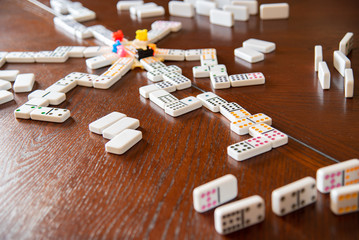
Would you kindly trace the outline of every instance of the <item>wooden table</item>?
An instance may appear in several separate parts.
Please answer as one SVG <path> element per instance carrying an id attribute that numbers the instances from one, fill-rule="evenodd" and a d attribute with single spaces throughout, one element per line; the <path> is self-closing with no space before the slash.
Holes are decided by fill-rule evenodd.
<path id="1" fill-rule="evenodd" d="M 290 18 L 286 20 L 260 21 L 259 16 L 251 16 L 249 22 L 236 22 L 233 28 L 210 25 L 208 17 L 198 15 L 191 19 L 168 16 L 167 1 L 154 1 L 166 8 L 166 16 L 160 18 L 134 19 L 125 11 L 117 13 L 115 0 L 102 1 L 82 0 L 83 5 L 97 13 L 97 20 L 86 22 L 86 26 L 101 24 L 114 31 L 122 29 L 128 39 L 134 39 L 136 29 L 150 28 L 151 23 L 157 19 L 181 21 L 184 28 L 157 43 L 157 47 L 187 49 L 216 47 L 219 63 L 226 64 L 229 74 L 261 71 L 266 77 L 265 85 L 217 90 L 212 88 L 208 78 L 193 79 L 192 68 L 200 62 L 170 62 L 182 68 L 183 74 L 192 80 L 193 87 L 172 93 L 178 98 L 197 95 L 205 91 L 212 91 L 228 101 L 237 102 L 251 113 L 264 113 L 272 117 L 274 127 L 290 136 L 288 144 L 243 162 L 238 162 L 228 156 L 226 149 L 229 145 L 248 138 L 231 132 L 229 121 L 218 113 L 213 113 L 204 108 L 176 118 L 171 117 L 150 101 L 141 97 L 138 92 L 139 87 L 150 84 L 143 69 L 134 69 L 108 90 L 78 87 L 66 94 L 67 100 L 58 107 L 70 109 L 72 117 L 63 124 L 14 119 L 13 111 L 27 101 L 27 93 L 15 94 L 15 100 L 0 106 L 0 239 L 220 239 L 224 238 L 245 239 L 359 239 L 359 212 L 337 217 L 329 209 L 330 200 L 328 195 L 318 193 L 318 202 L 284 217 L 277 217 L 271 210 L 271 193 L 274 189 L 307 176 L 314 177 L 318 168 L 359 156 L 359 84 L 355 85 L 355 96 L 351 100 L 344 97 L 343 77 L 333 68 L 333 51 L 338 49 L 339 42 L 349 30 L 358 36 L 358 17 L 359 1 L 343 0 L 290 1 Z M 58 46 L 97 45 L 101 43 L 92 39 L 81 41 L 72 38 L 53 26 L 53 15 L 24 0 L 0 0 L 0 51 L 30 51 L 53 50 Z M 235 175 L 239 182 L 239 199 L 258 194 L 266 201 L 266 217 L 264 222 L 224 237 L 216 233 L 214 228 L 213 211 L 202 214 L 193 211 L 192 192 L 195 187 L 229 173 Z M 122 156 L 105 153 L 106 140 L 88 130 L 89 123 L 113 111 L 118 111 L 140 120 L 144 139 Z M 34 72 L 37 80 L 34 89 L 44 89 L 71 72 L 90 72 L 101 74 L 107 67 L 94 71 L 86 69 L 85 58 L 71 58 L 66 63 L 50 64 L 6 64 L 0 69 L 18 69 L 22 73 Z M 275 42 L 277 47 L 273 53 L 266 54 L 263 62 L 250 64 L 234 57 L 233 50 L 249 38 L 256 38 Z M 324 58 L 331 72 L 331 89 L 322 91 L 314 69 L 314 45 L 323 45 Z M 359 40 L 355 36 L 354 49 L 349 55 L 356 79 L 359 71 Z"/>

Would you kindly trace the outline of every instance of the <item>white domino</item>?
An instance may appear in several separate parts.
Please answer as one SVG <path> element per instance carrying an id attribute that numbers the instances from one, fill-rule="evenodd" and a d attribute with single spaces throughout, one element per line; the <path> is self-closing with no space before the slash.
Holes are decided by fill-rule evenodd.
<path id="1" fill-rule="evenodd" d="M 349 69 L 345 69 L 345 75 L 344 73 L 345 78 L 344 78 L 345 96 L 347 98 L 352 98 L 354 95 L 354 78 L 353 71 L 350 67 Z"/>
<path id="2" fill-rule="evenodd" d="M 49 100 L 42 98 L 35 98 L 28 101 L 24 104 L 16 109 L 15 110 L 14 112 L 15 118 L 30 119 L 30 114 L 36 107 L 41 106 L 47 107 L 49 104 Z"/>
<path id="3" fill-rule="evenodd" d="M 229 78 L 230 82 L 232 87 L 236 87 L 249 86 L 264 84 L 265 82 L 265 78 L 263 74 L 264 73 L 257 72 L 255 73 L 250 73 L 240 74 L 230 75 Z"/>
<path id="4" fill-rule="evenodd" d="M 46 91 L 55 92 L 66 93 L 68 92 L 77 86 L 77 82 L 75 79 L 69 78 L 65 78 L 58 80 L 58 81 L 46 89 L 44 90 Z"/>
<path id="5" fill-rule="evenodd" d="M 126 117 L 126 115 L 118 112 L 113 112 L 89 124 L 89 130 L 94 133 L 98 134 L 102 134 L 103 130 L 110 126 L 121 119 L 125 117 Z"/>
<path id="6" fill-rule="evenodd" d="M 215 89 L 221 89 L 230 88 L 230 83 L 227 72 L 210 72 L 210 78 L 212 86 Z"/>
<path id="7" fill-rule="evenodd" d="M 209 67 L 211 73 L 212 72 L 227 73 L 227 70 L 225 65 L 221 64 L 220 64 L 218 65 L 217 65 Z"/>
<path id="8" fill-rule="evenodd" d="M 118 1 L 117 5 L 116 6 L 119 11 L 124 10 L 128 10 L 131 8 L 129 7 L 135 6 L 139 6 L 144 4 L 144 2 L 142 1 Z"/>
<path id="9" fill-rule="evenodd" d="M 163 109 L 165 109 L 166 104 L 167 104 L 178 101 L 178 99 L 174 96 L 168 92 L 164 90 L 160 90 L 152 92 L 149 95 L 150 100 L 157 105 Z"/>
<path id="10" fill-rule="evenodd" d="M 160 68 L 166 67 L 166 65 L 159 60 L 161 59 L 154 57 L 148 57 L 140 60 L 140 62 L 147 72 L 148 71 L 153 71 Z"/>
<path id="11" fill-rule="evenodd" d="M 276 189 L 271 193 L 272 210 L 275 214 L 279 216 L 283 216 L 313 203 L 316 202 L 317 198 L 316 182 L 314 178 L 310 177 L 306 177 L 299 180 L 286 185 Z"/>
<path id="12" fill-rule="evenodd" d="M 172 32 L 178 32 L 182 27 L 182 23 L 178 21 L 168 21 L 158 20 L 151 24 L 151 28 L 154 29 L 165 29 L 169 28 Z"/>
<path id="13" fill-rule="evenodd" d="M 261 4 L 260 7 L 260 19 L 264 20 L 281 19 L 285 19 L 289 18 L 289 7 L 288 3 L 274 3 L 270 4 Z"/>
<path id="14" fill-rule="evenodd" d="M 14 99 L 13 93 L 10 92 L 6 90 L 0 90 L 0 104 L 6 103 Z"/>
<path id="15" fill-rule="evenodd" d="M 137 130 L 130 129 L 126 129 L 107 143 L 105 144 L 105 148 L 107 152 L 115 154 L 123 154 L 136 144 L 142 139 L 142 132 Z"/>
<path id="16" fill-rule="evenodd" d="M 231 103 L 227 103 L 220 105 L 220 113 L 229 120 L 229 121 L 234 122 L 244 117 L 249 117 L 251 114 L 243 108 L 238 104 L 234 102 L 229 102 Z"/>
<path id="17" fill-rule="evenodd" d="M 95 80 L 99 77 L 98 75 L 90 74 L 83 74 L 82 76 L 77 79 L 76 78 L 77 85 L 82 86 L 89 87 L 93 87 L 93 84 Z"/>
<path id="18" fill-rule="evenodd" d="M 19 93 L 26 92 L 30 92 L 32 89 L 35 82 L 35 75 L 32 73 L 28 73 L 26 74 L 21 74 L 17 75 L 16 79 L 13 86 L 14 92 Z"/>
<path id="19" fill-rule="evenodd" d="M 228 155 L 234 159 L 238 161 L 242 161 L 269 151 L 272 149 L 271 143 L 265 138 L 261 136 L 257 136 L 259 137 L 254 137 L 228 146 L 227 151 Z"/>
<path id="20" fill-rule="evenodd" d="M 32 112 L 31 110 L 30 116 L 32 120 L 47 121 L 49 122 L 62 123 L 68 119 L 71 115 L 69 110 L 68 109 L 54 108 L 37 106 Z"/>
<path id="21" fill-rule="evenodd" d="M 241 48 L 236 48 L 234 51 L 234 55 L 250 63 L 254 63 L 265 60 L 264 59 L 264 54 L 253 49 L 249 48 L 239 47 Z"/>
<path id="22" fill-rule="evenodd" d="M 210 70 L 208 66 L 196 66 L 192 68 L 193 74 L 195 78 L 202 78 L 209 77 L 210 75 Z"/>
<path id="23" fill-rule="evenodd" d="M 135 129 L 139 127 L 140 123 L 138 119 L 128 117 L 124 117 L 103 130 L 102 133 L 103 137 L 107 139 L 112 139 L 126 129 Z"/>
<path id="24" fill-rule="evenodd" d="M 84 57 L 83 53 L 86 48 L 85 46 L 70 46 L 69 50 L 68 55 L 70 58 L 80 58 Z"/>
<path id="25" fill-rule="evenodd" d="M 49 100 L 49 103 L 52 105 L 58 105 L 67 99 L 65 93 L 58 92 L 54 92 L 42 90 L 36 90 L 34 91 L 28 95 L 28 100 L 30 100 L 34 98 L 43 98 Z"/>
<path id="26" fill-rule="evenodd" d="M 216 4 L 215 2 L 200 0 L 199 0 L 195 2 L 196 12 L 199 15 L 210 16 L 210 13 L 211 9 L 216 9 Z"/>
<path id="27" fill-rule="evenodd" d="M 64 46 L 60 46 L 55 49 L 50 56 L 52 62 L 65 62 L 67 61 L 69 57 L 69 53 L 72 47 Z"/>
<path id="28" fill-rule="evenodd" d="M 205 212 L 214 208 L 233 199 L 237 197 L 238 193 L 238 184 L 237 180 L 235 176 L 230 174 L 226 175 L 206 183 L 197 187 L 193 191 L 193 205 L 195 210 L 200 213 Z"/>
<path id="29" fill-rule="evenodd" d="M 219 112 L 220 110 L 219 106 L 228 102 L 222 98 L 211 92 L 206 92 L 196 96 L 198 99 L 202 101 L 203 106 L 213 112 Z"/>
<path id="30" fill-rule="evenodd" d="M 345 54 L 340 51 L 334 51 L 333 58 L 333 62 L 334 66 L 339 73 L 344 77 L 344 75 L 345 69 L 350 68 L 351 68 L 351 63 L 350 61 Z"/>
<path id="31" fill-rule="evenodd" d="M 161 82 L 149 85 L 144 86 L 139 88 L 139 91 L 140 95 L 146 98 L 149 98 L 149 95 L 150 93 L 161 89 L 166 91 L 168 92 L 172 92 L 176 91 L 176 86 L 172 83 L 167 81 L 163 81 Z"/>
<path id="32" fill-rule="evenodd" d="M 11 89 L 11 83 L 9 81 L 3 80 L 0 79 L 0 90 L 7 90 Z"/>
<path id="33" fill-rule="evenodd" d="M 31 63 L 35 62 L 35 52 L 9 52 L 6 56 L 6 62 L 11 63 Z"/>
<path id="34" fill-rule="evenodd" d="M 158 6 L 157 4 L 153 2 L 149 2 L 144 4 L 131 6 L 129 9 L 131 15 L 137 15 L 137 11 L 143 9 L 148 9 L 153 8 Z"/>
<path id="35" fill-rule="evenodd" d="M 168 26 L 168 28 L 150 29 L 152 30 L 148 31 L 147 38 L 148 36 L 148 41 L 152 43 L 155 43 L 160 40 L 167 36 L 171 31 L 171 30 Z"/>
<path id="36" fill-rule="evenodd" d="M 9 53 L 5 52 L 0 52 L 0 69 L 6 62 L 6 55 Z"/>
<path id="37" fill-rule="evenodd" d="M 153 71 L 149 72 L 147 72 L 147 78 L 152 81 L 155 82 L 157 82 L 163 80 L 163 75 L 174 72 L 181 73 L 182 73 L 182 69 L 175 65 L 171 65 L 166 67 L 158 69 L 157 69 Z"/>
<path id="38" fill-rule="evenodd" d="M 231 233 L 262 222 L 265 218 L 265 204 L 264 199 L 257 195 L 255 195 L 250 197 L 239 200 L 222 206 L 217 208 L 214 213 L 214 222 L 215 228 L 218 233 L 223 235 Z"/>
<path id="39" fill-rule="evenodd" d="M 170 103 L 165 105 L 165 112 L 170 115 L 174 117 L 176 117 L 187 113 L 195 110 L 202 107 L 202 102 L 198 99 L 194 97 L 190 96 L 190 97 L 185 98 L 175 102 Z"/>
<path id="40" fill-rule="evenodd" d="M 84 57 L 86 58 L 93 57 L 101 55 L 112 52 L 112 48 L 107 46 L 89 46 L 91 47 L 87 47 L 83 52 Z"/>
<path id="41" fill-rule="evenodd" d="M 230 127 L 231 130 L 239 135 L 244 135 L 249 133 L 249 128 L 254 125 L 256 124 L 263 123 L 270 125 L 272 124 L 272 119 L 268 116 L 262 113 L 257 113 L 259 114 L 252 115 L 248 117 L 244 118 L 241 118 L 234 122 L 231 122 Z"/>
<path id="42" fill-rule="evenodd" d="M 156 48 L 154 55 L 155 57 L 162 58 L 165 60 L 172 61 L 184 61 L 185 59 L 185 52 L 184 50 L 176 49 L 170 49 Z"/>
<path id="43" fill-rule="evenodd" d="M 173 73 L 164 74 L 163 77 L 164 80 L 172 83 L 176 88 L 176 90 L 182 90 L 191 87 L 192 84 L 190 79 L 189 79 L 181 74 L 177 72 L 171 72 Z"/>
<path id="44" fill-rule="evenodd" d="M 115 43 L 112 39 L 112 31 L 109 30 L 102 25 L 95 25 L 88 28 L 92 33 L 95 38 L 108 46 L 109 46 L 113 47 L 111 46 Z"/>
<path id="45" fill-rule="evenodd" d="M 249 10 L 247 6 L 233 5 L 224 5 L 223 10 L 225 11 L 232 12 L 235 21 L 248 21 L 249 17 Z"/>
<path id="46" fill-rule="evenodd" d="M 246 48 L 250 48 L 263 53 L 268 53 L 273 52 L 276 48 L 276 44 L 272 42 L 256 39 L 251 38 L 243 42 L 243 47 Z"/>
<path id="47" fill-rule="evenodd" d="M 139 18 L 143 18 L 156 17 L 163 16 L 165 13 L 165 11 L 163 7 L 161 6 L 155 6 L 157 7 L 153 7 L 145 9 L 138 9 L 137 12 L 137 17 Z"/>
<path id="48" fill-rule="evenodd" d="M 55 26 L 56 26 L 64 30 L 70 34 L 78 38 L 82 39 L 89 38 L 93 36 L 91 32 L 92 31 L 89 31 L 87 27 L 80 23 L 76 21 L 72 18 L 71 17 L 67 17 L 59 16 L 60 17 L 56 17 L 53 19 Z"/>
<path id="49" fill-rule="evenodd" d="M 316 45 L 315 48 L 314 53 L 315 51 L 314 62 L 314 68 L 317 73 L 318 69 L 319 62 L 323 61 L 323 53 L 322 46 L 320 45 Z"/>
<path id="50" fill-rule="evenodd" d="M 330 207 L 333 213 L 337 215 L 339 215 L 356 212 L 359 211 L 359 184 L 354 184 L 356 185 L 352 185 L 339 188 L 335 189 L 330 192 Z"/>
<path id="51" fill-rule="evenodd" d="M 190 3 L 183 2 L 179 1 L 170 1 L 168 4 L 169 14 L 172 16 L 182 17 L 191 18 L 193 17 L 195 12 L 194 10 L 194 6 Z"/>
<path id="52" fill-rule="evenodd" d="M 330 87 L 330 72 L 328 67 L 326 63 L 326 62 L 323 61 L 318 63 L 318 77 L 320 84 L 323 90 L 324 89 L 329 89 Z"/>
<path id="53" fill-rule="evenodd" d="M 185 57 L 186 61 L 196 61 L 200 60 L 200 56 L 203 54 L 215 54 L 216 56 L 216 49 L 211 48 L 209 49 L 193 49 L 185 50 Z"/>
<path id="54" fill-rule="evenodd" d="M 92 69 L 96 69 L 111 65 L 112 64 L 119 59 L 119 55 L 118 55 L 114 53 L 109 53 L 102 55 L 93 57 L 86 60 L 86 64 L 88 68 Z"/>
<path id="55" fill-rule="evenodd" d="M 348 32 L 343 38 L 340 42 L 339 45 L 339 52 L 340 50 L 343 54 L 348 55 L 352 49 L 353 47 L 353 41 L 354 43 L 353 36 L 354 34 L 352 32 Z"/>
<path id="56" fill-rule="evenodd" d="M 10 81 L 15 81 L 16 78 L 19 73 L 19 70 L 0 70 L 0 79 Z"/>
<path id="57" fill-rule="evenodd" d="M 200 56 L 200 58 L 201 66 L 205 66 L 212 67 L 218 65 L 218 62 L 217 57 L 215 53 L 205 53 Z"/>
<path id="58" fill-rule="evenodd" d="M 261 136 L 267 139 L 272 144 L 272 148 L 276 148 L 284 145 L 288 143 L 288 137 L 287 135 L 272 127 L 265 123 L 259 123 L 257 124 L 249 127 L 249 134 L 254 137 L 259 136 Z"/>
<path id="59" fill-rule="evenodd" d="M 249 14 L 252 15 L 256 15 L 258 12 L 258 2 L 255 0 L 239 0 L 235 1 L 231 1 L 231 4 L 237 6 L 244 6 L 248 7 Z"/>
<path id="60" fill-rule="evenodd" d="M 328 193 L 333 189 L 348 185 L 357 184 L 359 183 L 359 159 L 353 159 L 349 160 L 318 169 L 316 174 L 317 184 L 317 189 L 322 193 Z"/>

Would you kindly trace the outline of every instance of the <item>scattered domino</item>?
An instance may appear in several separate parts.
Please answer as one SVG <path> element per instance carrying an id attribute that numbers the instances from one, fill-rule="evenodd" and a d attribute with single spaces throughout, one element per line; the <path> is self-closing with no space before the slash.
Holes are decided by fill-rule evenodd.
<path id="1" fill-rule="evenodd" d="M 237 5 L 238 6 L 232 5 L 224 5 L 223 10 L 225 11 L 232 12 L 235 21 L 248 21 L 249 17 L 249 11 L 247 6 L 243 6 Z"/>
<path id="2" fill-rule="evenodd" d="M 126 129 L 116 136 L 111 140 L 105 144 L 105 148 L 107 152 L 115 154 L 123 154 L 136 144 L 142 139 L 142 132 L 137 130 L 130 129 Z"/>
<path id="3" fill-rule="evenodd" d="M 6 55 L 9 53 L 5 52 L 0 52 L 0 69 L 6 62 Z"/>
<path id="4" fill-rule="evenodd" d="M 234 122 L 231 122 L 230 127 L 231 130 L 239 135 L 244 135 L 249 133 L 249 128 L 254 125 L 256 124 L 263 123 L 270 125 L 272 124 L 272 119 L 268 116 L 264 114 L 260 113 L 253 115 L 245 118 L 241 118 Z"/>
<path id="5" fill-rule="evenodd" d="M 246 48 L 250 48 L 263 53 L 269 53 L 275 50 L 276 48 L 276 44 L 272 42 L 256 39 L 251 38 L 243 42 L 243 47 Z"/>
<path id="6" fill-rule="evenodd" d="M 146 98 L 149 98 L 149 95 L 150 93 L 161 89 L 166 91 L 168 92 L 172 92 L 176 91 L 176 86 L 172 83 L 167 81 L 163 81 L 158 83 L 145 86 L 139 88 L 140 95 Z"/>
<path id="7" fill-rule="evenodd" d="M 163 16 L 165 13 L 165 11 L 163 7 L 161 6 L 155 6 L 157 7 L 153 7 L 145 9 L 138 9 L 137 12 L 137 17 L 140 18 L 145 18 L 154 17 Z"/>
<path id="8" fill-rule="evenodd" d="M 113 112 L 89 124 L 89 130 L 94 133 L 98 134 L 102 134 L 103 130 L 110 126 L 121 119 L 125 117 L 126 117 L 126 115 L 118 112 Z"/>
<path id="9" fill-rule="evenodd" d="M 114 53 L 106 53 L 106 54 L 98 56 L 93 57 L 86 60 L 86 64 L 88 68 L 93 69 L 98 69 L 103 67 L 108 66 L 112 64 L 119 59 L 119 55 L 118 55 Z"/>
<path id="10" fill-rule="evenodd" d="M 189 79 L 181 74 L 177 72 L 172 72 L 170 73 L 164 74 L 163 77 L 164 80 L 169 82 L 173 84 L 176 88 L 176 90 L 182 90 L 191 87 L 192 84 L 190 79 Z"/>
<path id="11" fill-rule="evenodd" d="M 233 12 L 226 11 L 215 9 L 211 9 L 210 12 L 210 23 L 226 27 L 232 27 L 234 24 L 234 16 Z"/>
<path id="12" fill-rule="evenodd" d="M 227 103 L 220 105 L 220 113 L 229 120 L 229 121 L 234 122 L 244 117 L 249 117 L 251 114 L 243 108 L 238 104 L 234 102 L 229 102 L 231 103 Z"/>
<path id="13" fill-rule="evenodd" d="M 210 72 L 210 78 L 212 86 L 215 89 L 221 89 L 230 88 L 230 83 L 227 72 Z"/>
<path id="14" fill-rule="evenodd" d="M 164 90 L 160 90 L 149 93 L 149 96 L 150 100 L 163 109 L 165 109 L 165 106 L 170 103 L 178 101 L 178 99 L 174 96 L 168 92 Z"/>
<path id="15" fill-rule="evenodd" d="M 316 174 L 317 184 L 317 189 L 322 193 L 328 193 L 335 188 L 340 188 L 338 187 L 359 183 L 359 159 L 353 159 L 349 160 L 318 169 Z"/>
<path id="16" fill-rule="evenodd" d="M 348 32 L 343 38 L 340 42 L 339 45 L 339 52 L 340 50 L 343 54 L 348 55 L 351 50 L 352 50 L 353 46 L 353 41 L 354 43 L 353 36 L 354 34 L 352 32 Z"/>
<path id="17" fill-rule="evenodd" d="M 163 80 L 163 75 L 174 72 L 182 73 L 182 69 L 175 65 L 171 65 L 166 67 L 158 69 L 157 69 L 153 71 L 149 72 L 147 72 L 147 78 L 152 81 L 155 82 L 157 82 Z"/>
<path id="18" fill-rule="evenodd" d="M 333 213 L 337 215 L 339 215 L 356 212 L 359 211 L 359 184 L 354 184 L 356 185 L 352 185 L 334 189 L 330 192 L 330 207 Z"/>
<path id="19" fill-rule="evenodd" d="M 48 99 L 50 104 L 53 105 L 58 105 L 67 99 L 65 93 L 58 92 L 54 92 L 42 90 L 36 90 L 34 91 L 28 95 L 28 100 L 30 100 L 34 98 L 41 98 Z"/>
<path id="20" fill-rule="evenodd" d="M 258 72 L 256 73 L 250 73 L 242 74 L 230 75 L 229 78 L 232 88 L 233 87 L 250 86 L 264 84 L 265 82 L 265 78 L 263 74 L 263 73 Z"/>
<path id="21" fill-rule="evenodd" d="M 239 0 L 235 1 L 231 1 L 231 4 L 237 6 L 244 6 L 248 7 L 249 14 L 252 15 L 256 15 L 258 12 L 258 2 L 255 0 Z"/>
<path id="22" fill-rule="evenodd" d="M 172 16 L 182 17 L 191 18 L 194 16 L 194 6 L 190 3 L 183 2 L 177 1 L 170 1 L 168 4 L 169 14 Z"/>
<path id="23" fill-rule="evenodd" d="M 0 79 L 10 81 L 15 81 L 16 78 L 19 73 L 19 70 L 0 70 Z"/>
<path id="24" fill-rule="evenodd" d="M 162 58 L 165 60 L 172 61 L 184 61 L 185 59 L 185 52 L 184 50 L 176 49 L 170 49 L 156 48 L 154 55 L 155 57 Z"/>
<path id="25" fill-rule="evenodd" d="M 318 63 L 318 78 L 321 85 L 322 89 L 329 89 L 330 87 L 330 74 L 328 66 L 327 66 L 326 62 L 323 61 Z"/>
<path id="26" fill-rule="evenodd" d="M 151 24 L 151 28 L 154 29 L 165 29 L 169 28 L 172 32 L 178 32 L 182 27 L 182 23 L 177 21 L 169 21 L 157 20 Z"/>
<path id="27" fill-rule="evenodd" d="M 195 78 L 202 78 L 209 77 L 210 75 L 210 70 L 208 66 L 196 66 L 192 68 L 192 71 Z"/>
<path id="28" fill-rule="evenodd" d="M 253 126 L 249 127 L 249 134 L 254 137 L 261 136 L 265 138 L 272 144 L 272 148 L 276 148 L 286 144 L 288 143 L 288 136 L 285 134 L 272 127 L 265 123 L 260 123 Z"/>
<path id="29" fill-rule="evenodd" d="M 122 118 L 116 122 L 104 129 L 102 132 L 103 137 L 107 139 L 112 139 L 126 129 L 135 129 L 139 127 L 140 123 L 138 119 L 136 119 L 129 117 L 125 117 L 123 118 Z"/>
<path id="30" fill-rule="evenodd" d="M 118 1 L 118 2 L 116 6 L 119 11 L 124 10 L 129 10 L 130 7 L 135 6 L 143 5 L 145 3 L 142 1 Z"/>
<path id="31" fill-rule="evenodd" d="M 35 98 L 28 101 L 24 104 L 16 109 L 15 110 L 14 112 L 15 118 L 30 119 L 30 113 L 37 107 L 43 106 L 46 107 L 49 105 L 49 101 L 48 99 L 40 98 Z"/>
<path id="32" fill-rule="evenodd" d="M 9 52 L 6 56 L 6 62 L 11 63 L 31 63 L 35 62 L 35 57 L 34 59 L 35 53 L 33 52 Z"/>
<path id="33" fill-rule="evenodd" d="M 16 79 L 13 86 L 14 92 L 19 93 L 26 92 L 30 92 L 32 89 L 35 82 L 35 77 L 33 73 L 29 73 L 27 74 L 21 74 L 17 75 Z"/>
<path id="34" fill-rule="evenodd" d="M 281 19 L 285 19 L 289 18 L 289 7 L 288 3 L 274 3 L 270 4 L 261 4 L 260 7 L 260 19 L 264 20 Z"/>
<path id="35" fill-rule="evenodd" d="M 176 117 L 185 114 L 189 112 L 197 109 L 202 107 L 202 102 L 198 99 L 194 97 L 190 96 L 190 97 L 185 98 L 175 102 L 170 103 L 165 105 L 165 112 L 170 115 L 174 117 Z"/>
<path id="36" fill-rule="evenodd" d="M 352 98 L 354 95 L 354 79 L 353 70 L 349 68 L 350 69 L 345 69 L 345 75 L 344 73 L 345 78 L 344 79 L 345 93 L 345 97 L 348 98 Z"/>
<path id="37" fill-rule="evenodd" d="M 213 112 L 219 112 L 220 110 L 219 106 L 228 102 L 222 98 L 211 92 L 206 92 L 198 95 L 197 94 L 197 98 L 202 101 L 203 106 Z"/>
<path id="38" fill-rule="evenodd" d="M 318 70 L 318 68 L 319 62 L 323 61 L 323 55 L 322 46 L 320 45 L 316 45 L 315 48 L 314 66 L 316 73 Z"/>
<path id="39" fill-rule="evenodd" d="M 344 77 L 344 75 L 345 69 L 350 68 L 351 68 L 351 63 L 350 61 L 345 54 L 340 51 L 334 51 L 333 58 L 333 62 L 334 66 L 339 73 Z"/>
<path id="40" fill-rule="evenodd" d="M 0 90 L 7 90 L 11 89 L 11 83 L 9 81 L 3 80 L 0 79 Z"/>
<path id="41" fill-rule="evenodd" d="M 254 137 L 234 144 L 229 146 L 228 145 L 227 151 L 228 155 L 234 159 L 238 161 L 242 161 L 269 151 L 272 149 L 271 143 L 265 138 L 261 136 L 257 136 L 259 137 Z"/>
<path id="42" fill-rule="evenodd" d="M 236 48 L 234 51 L 234 55 L 250 63 L 254 63 L 265 60 L 264 59 L 264 54 L 253 49 L 249 48 L 239 47 L 241 48 Z"/>
<path id="43" fill-rule="evenodd" d="M 46 89 L 44 90 L 46 91 L 55 92 L 66 93 L 68 92 L 77 86 L 77 81 L 71 78 L 65 78 L 58 80 L 58 81 Z"/>
<path id="44" fill-rule="evenodd" d="M 14 99 L 14 97 L 12 93 L 6 90 L 0 90 L 0 104 L 6 103 Z"/>
<path id="45" fill-rule="evenodd" d="M 196 13 L 199 15 L 210 16 L 210 13 L 211 9 L 216 9 L 216 3 L 214 2 L 201 0 L 197 0 L 195 4 L 196 8 Z"/>
<path id="46" fill-rule="evenodd" d="M 193 203 L 194 209 L 198 212 L 202 213 L 212 209 L 237 197 L 238 193 L 238 185 L 237 180 L 235 176 L 230 174 L 221 177 L 204 184 L 197 187 L 193 190 Z"/>
<path id="47" fill-rule="evenodd" d="M 276 189 L 272 193 L 271 197 L 272 201 L 272 210 L 275 214 L 279 216 L 283 216 L 313 203 L 316 202 L 317 198 L 316 182 L 314 178 L 310 177 L 306 177 L 299 180 Z"/>
<path id="48" fill-rule="evenodd" d="M 49 122 L 62 123 L 68 119 L 71 115 L 69 110 L 65 109 L 55 108 L 45 107 L 37 106 L 32 112 L 31 110 L 30 116 L 32 120 L 47 121 Z"/>
<path id="49" fill-rule="evenodd" d="M 250 197 L 233 202 L 220 207 L 216 208 L 214 212 L 214 220 L 215 228 L 218 233 L 223 235 L 231 233 L 262 222 L 265 218 L 265 204 L 264 199 L 257 195 L 255 195 Z"/>

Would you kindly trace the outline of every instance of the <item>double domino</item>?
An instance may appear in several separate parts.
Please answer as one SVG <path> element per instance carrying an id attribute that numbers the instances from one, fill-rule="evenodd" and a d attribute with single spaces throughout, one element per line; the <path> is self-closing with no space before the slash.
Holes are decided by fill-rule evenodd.
<path id="1" fill-rule="evenodd" d="M 260 123 L 253 126 L 249 127 L 249 134 L 254 137 L 259 136 L 261 136 L 265 138 L 271 143 L 273 149 L 274 148 L 284 145 L 288 143 L 288 137 L 287 135 L 272 127 L 265 123 Z"/>
<path id="2" fill-rule="evenodd" d="M 352 185 L 334 189 L 330 193 L 330 207 L 333 213 L 337 214 L 335 215 L 340 215 L 359 211 L 359 184 L 354 184 L 356 185 Z"/>
<path id="3" fill-rule="evenodd" d="M 243 118 L 241 118 L 234 122 L 231 122 L 230 127 L 231 130 L 239 135 L 244 135 L 249 133 L 249 129 L 250 127 L 260 123 L 265 123 L 269 125 L 273 124 L 272 123 L 272 119 L 268 116 L 262 113 L 258 113 L 258 114 L 253 115 Z"/>

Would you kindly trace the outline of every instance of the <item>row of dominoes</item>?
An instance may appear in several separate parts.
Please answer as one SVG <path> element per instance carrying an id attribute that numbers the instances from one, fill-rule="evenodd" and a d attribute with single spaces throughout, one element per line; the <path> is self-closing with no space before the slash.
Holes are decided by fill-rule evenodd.
<path id="1" fill-rule="evenodd" d="M 82 22 L 92 20 L 96 18 L 96 14 L 94 11 L 90 10 L 82 5 L 80 2 L 73 2 L 69 0 L 50 0 L 50 5 L 55 12 L 59 15 L 62 16 L 60 15 L 68 14 L 66 16 L 78 22 Z"/>
<path id="2" fill-rule="evenodd" d="M 339 43 L 339 50 L 333 52 L 333 64 L 336 70 L 344 77 L 344 81 L 345 97 L 348 98 L 352 98 L 354 95 L 354 78 L 353 71 L 351 68 L 351 62 L 347 56 L 351 51 L 353 47 L 353 32 L 348 32 Z M 330 89 L 330 81 L 331 75 L 327 63 L 323 59 L 323 51 L 321 45 L 316 45 L 314 49 L 314 70 L 318 72 L 318 77 L 320 84 L 323 89 Z"/>
<path id="3" fill-rule="evenodd" d="M 276 46 L 275 43 L 267 41 L 255 39 L 251 38 L 243 42 L 243 46 L 234 50 L 234 55 L 250 63 L 254 63 L 265 60 L 264 59 L 264 54 L 262 53 L 269 53 L 275 50 Z"/>
<path id="4" fill-rule="evenodd" d="M 123 154 L 137 143 L 142 139 L 142 132 L 134 129 L 137 129 L 140 125 L 139 120 L 134 118 L 128 117 L 125 114 L 117 112 L 113 112 L 89 124 L 89 130 L 94 133 L 100 134 L 105 138 L 111 140 L 105 144 L 105 151 L 115 154 Z"/>

